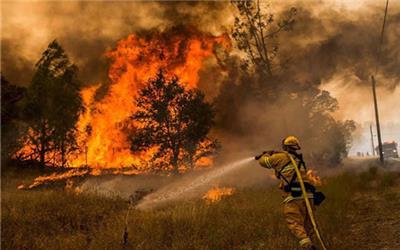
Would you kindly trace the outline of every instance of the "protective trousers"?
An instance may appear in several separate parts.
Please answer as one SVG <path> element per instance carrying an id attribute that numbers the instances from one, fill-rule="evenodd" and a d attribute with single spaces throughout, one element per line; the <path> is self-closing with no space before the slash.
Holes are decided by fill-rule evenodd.
<path id="1" fill-rule="evenodd" d="M 299 241 L 300 246 L 304 249 L 313 249 L 312 246 L 313 246 L 312 242 L 315 238 L 315 233 L 311 221 L 307 212 L 305 201 L 302 199 L 296 199 L 283 204 L 283 212 L 289 229 L 295 236 Z M 312 200 L 310 200 L 311 206 L 314 212 L 315 208 L 313 204 Z"/>

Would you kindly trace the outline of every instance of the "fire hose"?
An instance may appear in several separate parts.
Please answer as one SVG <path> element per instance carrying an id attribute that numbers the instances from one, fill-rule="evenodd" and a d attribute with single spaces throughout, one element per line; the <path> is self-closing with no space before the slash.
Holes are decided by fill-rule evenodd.
<path id="1" fill-rule="evenodd" d="M 288 154 L 289 157 L 293 165 L 296 172 L 297 177 L 301 188 L 304 200 L 306 205 L 307 211 L 314 229 L 316 235 L 321 245 L 324 250 L 328 250 L 327 249 L 323 241 L 317 225 L 311 205 L 307 196 L 306 188 L 305 187 L 300 171 L 296 162 L 290 154 Z"/>
<path id="2" fill-rule="evenodd" d="M 128 220 L 130 213 L 131 209 L 133 208 L 134 204 L 133 200 L 130 197 L 129 202 L 129 204 L 125 218 L 124 223 L 124 229 L 122 243 L 122 249 L 124 250 L 129 248 L 127 248 L 128 240 Z"/>

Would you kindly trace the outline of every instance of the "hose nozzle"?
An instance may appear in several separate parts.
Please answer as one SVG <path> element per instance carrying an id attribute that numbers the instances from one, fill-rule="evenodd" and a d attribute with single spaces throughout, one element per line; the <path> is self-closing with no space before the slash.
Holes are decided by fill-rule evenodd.
<path id="1" fill-rule="evenodd" d="M 263 151 L 262 154 L 258 155 L 254 157 L 255 160 L 259 160 L 262 156 L 267 155 L 265 154 L 270 155 L 274 153 L 274 151 L 272 150 L 268 150 L 270 151 Z"/>
<path id="2" fill-rule="evenodd" d="M 263 155 L 264 154 L 261 154 L 254 157 L 255 160 L 259 160 Z"/>

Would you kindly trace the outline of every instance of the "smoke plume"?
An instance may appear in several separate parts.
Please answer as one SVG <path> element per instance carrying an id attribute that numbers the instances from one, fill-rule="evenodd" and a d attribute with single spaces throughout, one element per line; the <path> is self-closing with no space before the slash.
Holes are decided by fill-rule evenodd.
<path id="1" fill-rule="evenodd" d="M 2 2 L 2 57 L 1 61 L 2 73 L 13 84 L 28 85 L 32 76 L 35 62 L 40 58 L 40 54 L 52 40 L 57 39 L 65 49 L 72 61 L 78 65 L 81 79 L 86 86 L 100 82 L 106 86 L 109 81 L 108 72 L 109 62 L 104 53 L 115 48 L 117 42 L 131 34 L 154 29 L 162 31 L 174 26 L 191 25 L 203 32 L 219 35 L 231 30 L 236 9 L 228 2 L 96 2 L 88 1 L 40 2 Z M 265 7 L 277 13 L 276 19 L 281 11 L 294 6 L 297 10 L 296 22 L 292 31 L 284 33 L 278 38 L 281 61 L 289 59 L 288 68 L 283 72 L 282 85 L 306 92 L 316 88 L 326 88 L 334 94 L 339 94 L 339 111 L 341 106 L 345 112 L 337 117 L 358 119 L 358 111 L 370 105 L 370 96 L 365 95 L 354 97 L 354 93 L 361 89 L 365 91 L 370 85 L 369 77 L 378 68 L 376 76 L 381 97 L 382 107 L 388 110 L 387 121 L 396 124 L 400 122 L 393 117 L 391 104 L 385 104 L 385 99 L 392 100 L 399 91 L 400 75 L 400 3 L 391 1 L 389 5 L 389 11 L 381 57 L 377 62 L 378 43 L 383 17 L 384 3 L 370 0 L 360 3 L 356 1 L 301 1 L 271 1 Z M 241 123 L 226 141 L 225 147 L 240 150 L 242 142 L 241 135 L 251 129 L 253 135 L 258 131 L 262 136 L 250 136 L 246 141 L 250 152 L 260 150 L 258 145 L 269 146 L 279 146 L 278 135 L 283 137 L 288 131 L 289 124 L 307 122 L 298 120 L 295 111 L 278 97 L 276 106 L 268 108 L 268 117 L 261 117 L 258 113 L 264 109 L 250 99 L 232 115 L 239 116 Z M 207 95 L 210 100 L 222 91 L 229 91 L 232 96 L 241 96 L 243 88 L 223 89 L 224 83 L 238 81 L 240 73 L 240 53 L 233 51 L 231 55 L 219 55 L 220 61 L 210 60 L 200 72 L 199 86 Z M 358 99 L 357 107 L 343 107 L 347 98 Z M 281 124 L 273 124 L 271 117 L 283 116 Z M 266 122 L 270 124 L 270 131 L 264 130 Z M 231 103 L 226 109 L 232 109 L 236 103 Z M 291 129 L 292 133 L 308 133 Z M 361 119 L 366 122 L 368 114 Z M 230 117 L 224 117 L 228 124 Z M 347 90 L 340 91 L 345 85 Z M 234 143 L 236 139 L 241 142 Z"/>

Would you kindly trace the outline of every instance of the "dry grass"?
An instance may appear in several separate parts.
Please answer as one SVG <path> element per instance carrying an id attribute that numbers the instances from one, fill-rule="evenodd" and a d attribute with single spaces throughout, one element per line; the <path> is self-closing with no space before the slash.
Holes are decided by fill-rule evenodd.
<path id="1" fill-rule="evenodd" d="M 297 243 L 287 230 L 281 215 L 280 194 L 276 187 L 266 187 L 262 189 L 241 190 L 215 204 L 207 204 L 201 200 L 187 201 L 174 204 L 153 211 L 132 211 L 128 222 L 128 249 L 137 249 L 296 249 Z M 5 174 L 2 179 L 2 249 L 121 249 L 124 226 L 124 218 L 128 205 L 126 201 L 116 198 L 105 198 L 94 195 L 67 193 L 60 188 L 29 191 L 19 191 L 14 188 L 21 182 L 20 173 Z M 354 208 L 353 203 L 354 194 L 363 194 L 383 189 L 389 207 L 395 195 L 398 200 L 397 189 L 400 178 L 398 174 L 388 174 L 372 170 L 366 173 L 356 174 L 347 173 L 327 179 L 327 184 L 323 189 L 328 198 L 317 211 L 317 215 L 323 235 L 330 249 L 352 249 L 351 239 L 353 222 L 348 215 Z M 26 179 L 35 173 L 24 173 Z M 369 184 L 364 184 L 363 179 L 368 179 Z"/>

